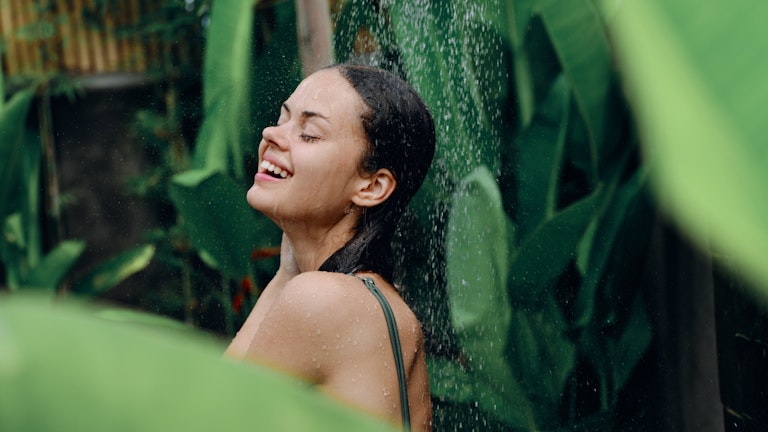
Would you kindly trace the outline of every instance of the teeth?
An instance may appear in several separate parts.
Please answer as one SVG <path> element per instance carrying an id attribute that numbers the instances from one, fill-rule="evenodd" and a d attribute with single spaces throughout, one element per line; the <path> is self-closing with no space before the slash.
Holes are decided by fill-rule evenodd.
<path id="1" fill-rule="evenodd" d="M 287 178 L 288 176 L 288 172 L 273 164 L 265 160 L 265 161 L 262 162 L 261 167 L 268 171 L 273 173 L 283 178 Z"/>

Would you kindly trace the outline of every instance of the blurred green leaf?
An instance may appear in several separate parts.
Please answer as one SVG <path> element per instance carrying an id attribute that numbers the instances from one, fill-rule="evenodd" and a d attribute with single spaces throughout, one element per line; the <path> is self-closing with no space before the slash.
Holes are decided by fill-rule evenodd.
<path id="1" fill-rule="evenodd" d="M 768 148 L 765 144 L 768 133 L 764 104 L 768 97 L 768 59 L 763 52 L 768 40 L 765 22 L 768 17 L 768 3 L 740 0 L 725 3 L 682 0 L 671 2 L 652 0 L 624 2 L 614 14 L 611 26 L 616 41 L 619 62 L 626 79 L 627 92 L 636 111 L 646 155 L 651 169 L 651 178 L 663 206 L 671 212 L 681 228 L 705 248 L 711 247 L 732 259 L 764 296 L 768 296 L 768 267 L 764 264 L 768 251 L 768 203 L 766 188 L 768 184 Z"/>
<path id="2" fill-rule="evenodd" d="M 52 291 L 56 289 L 64 277 L 75 263 L 82 253 L 85 247 L 85 243 L 81 241 L 75 241 L 71 240 L 61 242 L 56 248 L 47 253 L 39 263 L 31 270 L 29 275 L 24 282 L 25 286 L 40 288 Z"/>
<path id="3" fill-rule="evenodd" d="M 517 383 L 504 354 L 504 341 L 508 340 L 511 315 L 506 286 L 508 267 L 510 224 L 502 208 L 500 192 L 493 176 L 486 167 L 481 166 L 463 180 L 455 192 L 446 229 L 446 260 L 447 286 L 453 325 L 463 350 L 468 359 L 470 380 L 475 389 L 474 393 L 482 409 L 503 420 L 511 426 L 521 427 L 530 425 L 532 417 L 527 408 L 528 404 L 523 391 Z M 505 410 L 503 406 L 516 406 L 516 410 Z"/>
<path id="4" fill-rule="evenodd" d="M 529 236 L 525 239 L 513 256 L 509 273 L 509 289 L 512 303 L 525 309 L 539 309 L 546 290 L 564 270 L 569 262 L 576 257 L 577 247 L 586 229 L 594 216 L 602 195 L 603 189 L 599 188 L 588 196 L 555 214 L 551 219 L 544 222 Z"/>
<path id="5" fill-rule="evenodd" d="M 25 129 L 21 177 L 20 203 L 27 244 L 26 258 L 30 266 L 36 266 L 41 258 L 43 251 L 42 226 L 41 206 L 41 197 L 43 190 L 41 186 L 42 145 L 37 134 Z"/>
<path id="6" fill-rule="evenodd" d="M 566 336 L 567 324 L 552 292 L 547 292 L 542 300 L 544 307 L 539 311 L 513 310 L 506 350 L 507 357 L 521 388 L 525 390 L 536 417 L 538 429 L 546 429 L 558 423 L 558 419 L 552 416 L 559 408 L 566 383 L 576 363 L 576 347 Z"/>
<path id="7" fill-rule="evenodd" d="M 252 141 L 245 142 L 243 152 L 255 152 L 261 137 L 261 132 L 265 127 L 275 124 L 279 115 L 281 103 L 289 97 L 304 76 L 299 55 L 296 25 L 295 2 L 285 2 L 277 2 L 269 8 L 257 12 L 257 18 L 267 14 L 255 24 L 254 37 L 257 48 L 253 62 L 251 78 L 251 104 L 254 116 L 245 124 L 249 125 Z"/>
<path id="8" fill-rule="evenodd" d="M 591 176 L 593 180 L 597 177 L 598 166 L 604 131 L 605 102 L 610 80 L 610 72 L 611 52 L 602 20 L 596 8 L 591 0 L 580 0 L 565 2 L 554 0 L 539 0 L 539 8 L 545 25 L 563 68 L 571 83 L 576 103 L 587 126 L 590 142 Z"/>
<path id="9" fill-rule="evenodd" d="M 169 189 L 171 199 L 182 217 L 184 226 L 194 247 L 205 252 L 214 259 L 220 271 L 230 278 L 238 280 L 251 273 L 250 256 L 255 248 L 279 245 L 279 232 L 271 221 L 262 215 L 257 213 L 247 204 L 243 187 L 221 172 L 205 170 L 191 170 L 174 176 Z"/>
<path id="10" fill-rule="evenodd" d="M 29 269 L 29 264 L 26 258 L 26 241 L 21 214 L 17 212 L 10 215 L 3 220 L 2 231 L 2 237 L 0 240 L 0 257 L 5 268 L 6 283 L 12 292 L 19 289 Z"/>
<path id="11" fill-rule="evenodd" d="M 171 330 L 164 326 L 118 322 L 95 315 L 88 309 L 63 302 L 35 299 L 15 295 L 0 301 L 0 430 L 7 431 L 158 431 L 264 430 L 273 431 L 386 431 L 397 430 L 390 425 L 341 405 L 296 380 L 255 365 L 234 363 L 220 357 L 225 347 L 197 333 Z"/>
<path id="12" fill-rule="evenodd" d="M 150 262 L 154 254 L 156 248 L 152 245 L 142 245 L 126 251 L 116 256 L 105 261 L 81 279 L 73 286 L 72 291 L 77 293 L 95 296 L 105 292 L 135 273 L 144 269 Z"/>
<path id="13" fill-rule="evenodd" d="M 475 385 L 468 370 L 456 361 L 449 359 L 437 357 L 429 357 L 427 361 L 430 379 L 430 388 L 432 396 L 441 399 L 456 402 L 469 402 L 474 400 L 475 392 Z"/>
<path id="14" fill-rule="evenodd" d="M 486 167 L 480 167 L 462 181 L 455 193 L 446 229 L 446 266 L 448 289 L 454 320 L 453 324 L 460 331 L 468 326 L 479 326 L 491 315 L 496 323 L 486 336 L 490 340 L 496 341 L 506 339 L 509 315 L 506 287 L 509 261 L 508 232 L 508 221 L 501 205 L 501 197 L 494 178 Z M 477 343 L 481 341 L 463 340 L 467 343 Z"/>
<path id="15" fill-rule="evenodd" d="M 373 11 L 374 4 L 367 2 L 357 3 L 353 1 L 345 1 L 341 2 L 342 7 L 334 18 L 334 32 L 333 39 L 335 58 L 342 62 L 349 62 L 355 53 L 355 47 L 360 29 L 364 28 L 367 22 L 372 21 Z"/>
<path id="16" fill-rule="evenodd" d="M 18 210 L 16 206 L 18 190 L 21 181 L 20 177 L 24 150 L 24 142 L 25 122 L 30 105 L 35 93 L 32 88 L 15 93 L 0 112 L 0 160 L 2 164 L 2 170 L 0 170 L 0 219 L 4 219 L 9 214 Z M 5 95 L 0 95 L 1 99 Z"/>
<path id="17" fill-rule="evenodd" d="M 551 218 L 556 210 L 557 196 L 564 151 L 570 104 L 570 92 L 566 80 L 562 76 L 554 82 L 547 98 L 541 106 L 529 127 L 524 130 L 517 144 L 518 149 L 517 168 L 518 187 L 516 212 L 518 225 L 520 229 L 520 236 L 524 238 L 543 222 Z"/>
<path id="18" fill-rule="evenodd" d="M 574 306 L 574 327 L 584 326 L 591 319 L 595 304 L 595 297 L 599 284 L 605 280 L 608 262 L 612 255 L 620 252 L 617 245 L 626 233 L 621 230 L 625 225 L 633 207 L 637 202 L 646 186 L 647 173 L 645 169 L 638 170 L 623 184 L 618 184 L 624 174 L 621 168 L 615 174 L 613 181 L 607 185 L 604 202 L 606 207 L 601 209 L 599 217 L 593 220 L 593 224 L 590 228 L 591 235 L 586 235 L 579 251 L 577 265 L 583 278 Z M 638 226 L 629 229 L 642 230 L 642 221 L 638 221 Z"/>
<path id="19" fill-rule="evenodd" d="M 524 49 L 524 45 L 530 21 L 534 14 L 535 0 L 499 0 L 503 3 L 499 6 L 505 9 L 503 14 L 496 12 L 494 7 L 488 8 L 486 13 L 491 13 L 500 20 L 505 19 L 499 31 L 503 38 L 512 57 L 512 66 L 514 82 L 514 96 L 516 100 L 518 123 L 525 127 L 529 125 L 535 110 L 535 91 L 531 65 L 528 56 L 528 52 Z"/>
<path id="20" fill-rule="evenodd" d="M 510 40 L 516 51 L 522 48 L 523 44 L 530 20 L 534 14 L 535 10 L 535 4 L 537 0 L 503 0 L 506 7 L 507 15 L 507 21 L 506 26 L 508 30 Z"/>
<path id="21" fill-rule="evenodd" d="M 650 344 L 652 336 L 652 328 L 643 304 L 642 295 L 637 295 L 629 312 L 629 317 L 623 330 L 618 338 L 607 338 L 607 362 L 612 372 L 613 394 L 617 395 L 626 383 L 635 367 L 638 363 Z"/>
<path id="22" fill-rule="evenodd" d="M 506 83 L 493 82 L 506 76 L 500 75 L 499 68 L 479 70 L 471 66 L 475 60 L 480 64 L 488 59 L 498 57 L 498 36 L 492 32 L 486 31 L 476 34 L 477 24 L 470 19 L 464 19 L 461 13 L 467 11 L 467 6 L 446 2 L 438 2 L 414 14 L 408 3 L 394 2 L 389 10 L 393 33 L 407 79 L 418 91 L 432 111 L 435 120 L 438 142 L 435 158 L 435 166 L 444 166 L 452 182 L 457 182 L 471 172 L 475 167 L 483 165 L 496 172 L 500 165 L 498 136 L 493 135 L 498 123 L 490 121 L 493 114 L 483 109 L 483 92 L 480 83 L 485 81 L 487 91 L 494 92 L 506 87 Z M 455 60 L 462 57 L 466 62 Z"/>
<path id="23" fill-rule="evenodd" d="M 250 127 L 251 115 L 250 92 L 252 80 L 252 53 L 253 9 L 255 0 L 213 4 L 205 51 L 205 61 L 203 73 L 204 99 L 204 119 L 196 141 L 195 151 L 193 157 L 193 167 L 200 169 L 217 169 L 231 174 L 237 178 L 243 178 L 244 163 L 242 156 L 243 146 L 254 142 L 255 135 Z"/>
<path id="24" fill-rule="evenodd" d="M 4 71 L 0 69 L 0 113 L 2 113 L 4 109 L 6 101 L 5 100 L 5 75 Z M 4 44 L 0 44 L 0 56 L 2 56 L 5 47 Z"/>

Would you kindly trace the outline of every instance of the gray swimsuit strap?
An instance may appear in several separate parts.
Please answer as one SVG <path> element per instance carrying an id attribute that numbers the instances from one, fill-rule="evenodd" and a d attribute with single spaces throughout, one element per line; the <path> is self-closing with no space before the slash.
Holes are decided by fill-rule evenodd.
<path id="1" fill-rule="evenodd" d="M 410 431 L 410 416 L 406 381 L 404 364 L 399 336 L 397 328 L 394 314 L 389 303 L 370 277 L 361 277 L 361 279 L 369 290 L 373 293 L 381 305 L 386 319 L 398 377 L 400 392 L 400 398 L 402 419 L 403 431 Z"/>

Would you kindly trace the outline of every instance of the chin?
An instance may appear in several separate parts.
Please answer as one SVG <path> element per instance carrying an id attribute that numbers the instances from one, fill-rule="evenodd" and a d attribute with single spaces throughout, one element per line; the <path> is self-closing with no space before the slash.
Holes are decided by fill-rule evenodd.
<path id="1" fill-rule="evenodd" d="M 248 191 L 246 195 L 246 200 L 250 207 L 266 216 L 274 222 L 278 216 L 276 213 L 279 206 L 279 204 L 275 202 L 273 197 L 265 195 L 265 192 L 254 185 Z"/>
<path id="2" fill-rule="evenodd" d="M 253 184 L 246 194 L 246 200 L 250 206 L 256 210 L 261 211 L 261 207 L 263 206 L 262 201 L 259 196 L 259 191 L 257 186 Z"/>

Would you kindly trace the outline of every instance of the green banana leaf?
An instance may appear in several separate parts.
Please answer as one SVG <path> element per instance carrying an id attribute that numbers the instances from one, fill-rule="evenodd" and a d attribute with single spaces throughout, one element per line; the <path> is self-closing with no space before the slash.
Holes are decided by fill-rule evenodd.
<path id="1" fill-rule="evenodd" d="M 91 296 L 96 296 L 104 293 L 135 273 L 144 269 L 151 261 L 155 252 L 155 247 L 152 245 L 142 245 L 123 252 L 118 255 L 107 260 L 99 265 L 84 276 L 72 287 L 72 291 L 79 294 Z"/>
<path id="2" fill-rule="evenodd" d="M 590 179 L 596 180 L 599 167 L 599 157 L 602 153 L 602 144 L 604 139 L 605 117 L 605 104 L 610 82 L 610 73 L 611 52 L 601 15 L 591 0 L 580 0 L 565 2 L 554 0 L 540 0 L 538 4 L 543 21 L 564 71 L 569 79 L 577 106 L 586 125 L 589 141 L 588 158 Z"/>
<path id="3" fill-rule="evenodd" d="M 612 394 L 617 396 L 619 392 L 625 385 L 634 369 L 650 344 L 652 336 L 652 327 L 644 306 L 642 296 L 637 295 L 632 303 L 628 320 L 621 335 L 616 338 L 608 338 L 606 345 L 606 363 L 610 365 L 611 381 L 613 385 Z"/>
<path id="4" fill-rule="evenodd" d="M 647 184 L 647 172 L 644 168 L 634 173 L 632 177 L 622 185 L 617 184 L 624 172 L 619 170 L 613 183 L 607 187 L 606 194 L 607 206 L 594 221 L 594 230 L 586 236 L 578 253 L 578 266 L 583 278 L 574 306 L 574 326 L 578 328 L 586 325 L 592 318 L 594 311 L 596 296 L 600 282 L 609 272 L 608 263 L 611 258 L 617 254 L 627 256 L 621 252 L 629 248 L 640 251 L 645 249 L 636 244 L 621 244 L 622 240 L 629 240 L 628 230 L 642 231 L 650 227 L 648 215 L 642 214 L 639 219 L 631 217 L 633 209 L 642 198 Z M 627 228 L 627 220 L 636 221 L 634 227 Z"/>
<path id="5" fill-rule="evenodd" d="M 26 258 L 26 238 L 22 221 L 21 213 L 17 212 L 10 215 L 3 220 L 2 231 L 2 237 L 0 240 L 0 257 L 4 266 L 6 280 L 5 282 L 10 290 L 14 291 L 20 289 L 29 270 L 29 264 Z"/>
<path id="6" fill-rule="evenodd" d="M 492 114 L 484 109 L 484 102 L 498 98 L 501 89 L 508 88 L 500 67 L 482 67 L 488 60 L 497 58 L 500 47 L 499 36 L 491 30 L 492 24 L 476 20 L 482 16 L 469 16 L 472 5 L 442 1 L 433 3 L 430 8 L 422 8 L 406 2 L 394 2 L 389 9 L 393 35 L 408 80 L 419 92 L 432 111 L 435 120 L 439 143 L 435 157 L 436 166 L 444 166 L 449 178 L 454 184 L 466 176 L 477 166 L 485 165 L 493 172 L 499 171 L 499 135 L 493 136 L 499 123 L 492 121 Z"/>
<path id="7" fill-rule="evenodd" d="M 256 212 L 247 204 L 243 187 L 221 172 L 205 170 L 191 170 L 174 176 L 170 184 L 169 192 L 171 199 L 182 218 L 184 226 L 194 247 L 213 259 L 213 265 L 225 275 L 235 280 L 240 280 L 245 276 L 252 274 L 250 257 L 254 249 L 262 247 L 279 245 L 279 231 L 274 224 L 262 215 Z M 211 259 L 205 261 L 210 264 Z"/>
<path id="8" fill-rule="evenodd" d="M 52 250 L 46 254 L 38 264 L 32 268 L 29 275 L 24 282 L 24 286 L 39 288 L 50 291 L 55 291 L 64 277 L 72 267 L 85 249 L 85 244 L 83 241 L 69 240 L 60 243 Z"/>
<path id="9" fill-rule="evenodd" d="M 6 101 L 5 100 L 5 80 L 4 73 L 1 69 L 0 72 L 0 113 L 2 113 L 4 109 Z M 1 57 L 3 52 L 4 48 L 4 47 L 0 46 L 0 55 Z"/>
<path id="10" fill-rule="evenodd" d="M 289 2 L 270 4 L 256 0 L 242 0 L 212 6 L 211 22 L 206 43 L 203 77 L 204 97 L 204 120 L 197 138 L 192 168 L 219 170 L 237 179 L 247 177 L 244 170 L 248 156 L 254 154 L 258 146 L 262 129 L 275 122 L 279 114 L 280 103 L 288 97 L 302 77 L 295 23 L 295 6 Z"/>
<path id="11" fill-rule="evenodd" d="M 526 50 L 523 48 L 530 21 L 534 13 L 534 0 L 520 0 L 516 1 L 508 0 L 501 3 L 504 10 L 504 22 L 499 32 L 503 37 L 509 51 L 512 55 L 514 87 L 513 95 L 515 95 L 519 121 L 518 123 L 524 127 L 528 126 L 535 110 L 535 100 L 532 73 Z"/>
<path id="12" fill-rule="evenodd" d="M 258 32 L 254 32 L 254 43 L 260 47 L 254 59 L 251 79 L 253 115 L 249 125 L 252 130 L 254 140 L 245 144 L 244 153 L 256 153 L 261 136 L 261 132 L 265 127 L 275 124 L 279 115 L 281 103 L 287 99 L 303 78 L 302 64 L 299 54 L 296 25 L 296 10 L 294 2 L 278 2 L 272 6 L 274 17 L 274 28 L 270 27 L 269 31 L 265 31 L 265 26 L 272 26 L 271 21 L 267 20 L 256 23 Z"/>
<path id="13" fill-rule="evenodd" d="M 553 292 L 545 292 L 542 300 L 543 306 L 540 310 L 513 310 L 511 324 L 505 352 L 509 367 L 513 370 L 519 387 L 524 389 L 535 419 L 535 426 L 529 430 L 546 430 L 560 423 L 560 419 L 552 414 L 558 411 L 562 403 L 565 386 L 576 364 L 576 346 L 567 336 L 569 327 L 560 309 Z"/>
<path id="14" fill-rule="evenodd" d="M 631 103 L 636 113 L 646 157 L 651 169 L 651 179 L 662 206 L 670 212 L 684 232 L 690 234 L 705 250 L 710 248 L 734 261 L 737 270 L 744 273 L 764 298 L 768 297 L 768 267 L 764 264 L 768 251 L 768 191 L 768 148 L 765 144 L 768 133 L 764 104 L 768 97 L 768 59 L 763 52 L 768 43 L 768 32 L 764 24 L 768 11 L 768 3 L 745 0 L 736 0 L 728 3 L 714 2 L 648 0 L 623 2 L 614 12 L 610 24 L 617 48 L 617 55 Z"/>
<path id="15" fill-rule="evenodd" d="M 603 193 L 603 188 L 598 188 L 588 196 L 560 211 L 538 226 L 520 245 L 513 253 L 509 273 L 509 283 L 510 299 L 514 305 L 526 310 L 540 309 L 547 289 L 565 269 L 568 264 L 576 258 L 579 244 L 592 219 L 595 215 Z"/>
<path id="16" fill-rule="evenodd" d="M 193 157 L 193 167 L 199 169 L 216 169 L 230 174 L 237 178 L 244 178 L 243 146 L 254 142 L 255 132 L 249 127 L 251 119 L 251 103 L 250 98 L 253 43 L 252 38 L 254 0 L 241 0 L 212 5 L 211 19 L 206 43 L 203 75 L 204 79 L 204 119 L 196 141 L 195 151 Z"/>
<path id="17" fill-rule="evenodd" d="M 269 431 L 394 431 L 390 425 L 344 406 L 292 378 L 255 365 L 235 363 L 221 357 L 224 347 L 199 333 L 156 324 L 156 320 L 126 319 L 125 313 L 114 319 L 112 314 L 102 314 L 78 304 L 16 294 L 0 300 L 0 431 L 141 431 L 145 432 L 162 431 L 264 430 Z"/>
<path id="18" fill-rule="evenodd" d="M 22 162 L 24 153 L 25 122 L 34 94 L 33 88 L 15 93 L 11 99 L 7 102 L 0 113 L 0 159 L 2 166 L 0 173 L 0 219 L 4 219 L 8 215 L 18 210 L 19 197 L 14 193 L 20 182 Z M 1 94 L 0 99 L 5 97 Z"/>
<path id="19" fill-rule="evenodd" d="M 505 358 L 505 343 L 510 331 L 511 313 L 506 286 L 509 261 L 509 246 L 513 228 L 502 208 L 500 192 L 493 176 L 486 167 L 482 166 L 463 179 L 455 192 L 446 229 L 446 265 L 448 292 L 452 322 L 469 366 L 467 371 L 451 370 L 445 365 L 438 365 L 441 372 L 468 376 L 468 382 L 474 391 L 467 395 L 476 398 L 480 408 L 501 419 L 512 427 L 531 427 L 533 419 L 525 393 L 518 384 Z M 447 391 L 437 394 L 454 401 L 459 396 L 447 387 L 440 387 Z M 462 382 L 461 378 L 449 377 L 433 377 L 443 383 Z"/>
<path id="20" fill-rule="evenodd" d="M 516 170 L 518 182 L 517 195 L 517 204 L 514 208 L 521 238 L 525 238 L 539 225 L 555 214 L 560 182 L 560 173 L 562 167 L 570 107 L 570 90 L 563 76 L 553 83 L 548 96 L 544 101 L 529 127 L 523 131 L 517 143 L 518 151 Z"/>
<path id="21" fill-rule="evenodd" d="M 0 256 L 5 267 L 7 283 L 12 290 L 25 286 L 31 270 L 39 264 L 43 252 L 42 247 L 40 220 L 40 180 L 41 148 L 39 139 L 25 127 L 25 114 L 18 113 L 20 123 L 15 125 L 6 125 L 11 129 L 15 128 L 16 137 L 7 143 L 6 150 L 19 153 L 8 155 L 8 166 L 4 168 L 11 176 L 5 198 L 5 210 L 15 211 L 3 219 L 3 236 L 0 240 Z M 11 136 L 15 132 L 8 131 Z M 14 109 L 9 105 L 9 110 Z"/>

